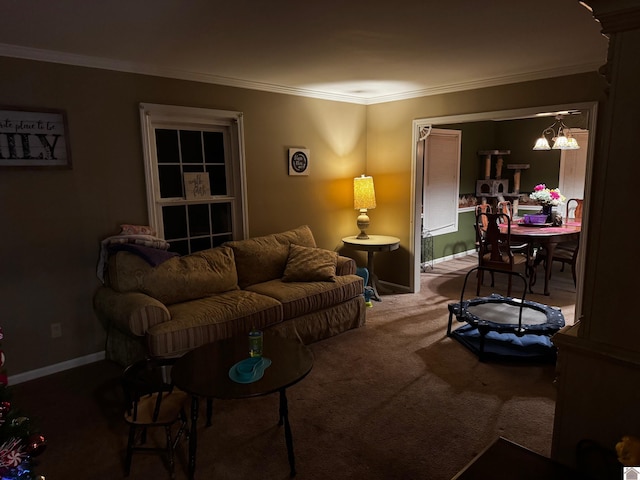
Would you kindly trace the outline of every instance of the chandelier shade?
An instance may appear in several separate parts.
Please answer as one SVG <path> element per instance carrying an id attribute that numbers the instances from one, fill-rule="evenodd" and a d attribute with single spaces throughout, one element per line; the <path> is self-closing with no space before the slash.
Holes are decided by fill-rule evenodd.
<path id="1" fill-rule="evenodd" d="M 581 148 L 571 133 L 571 129 L 564 124 L 562 115 L 557 115 L 555 119 L 556 121 L 550 126 L 544 129 L 540 137 L 536 141 L 533 150 L 573 150 Z M 551 148 L 549 140 L 553 140 L 553 145 Z"/>

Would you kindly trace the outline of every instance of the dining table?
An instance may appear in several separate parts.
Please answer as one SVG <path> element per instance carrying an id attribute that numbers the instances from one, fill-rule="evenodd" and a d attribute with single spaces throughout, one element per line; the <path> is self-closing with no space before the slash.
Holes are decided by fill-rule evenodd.
<path id="1" fill-rule="evenodd" d="M 550 295 L 549 282 L 553 260 L 553 255 L 558 244 L 564 242 L 575 242 L 579 241 L 581 229 L 581 222 L 571 219 L 558 226 L 549 223 L 537 224 L 529 224 L 520 219 L 512 221 L 510 228 L 510 241 L 512 244 L 517 243 L 527 243 L 543 247 L 547 253 L 547 258 L 545 266 L 544 295 Z M 500 230 L 501 236 L 507 236 L 507 224 L 500 224 Z"/>

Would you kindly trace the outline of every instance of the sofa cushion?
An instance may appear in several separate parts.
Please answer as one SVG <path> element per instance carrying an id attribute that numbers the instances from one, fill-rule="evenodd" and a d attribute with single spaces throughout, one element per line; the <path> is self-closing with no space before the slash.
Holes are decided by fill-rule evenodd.
<path id="1" fill-rule="evenodd" d="M 331 281 L 335 281 L 338 253 L 330 250 L 303 246 L 291 244 L 288 259 L 282 279 L 284 282 Z"/>
<path id="2" fill-rule="evenodd" d="M 129 252 L 119 252 L 111 257 L 109 261 L 109 276 L 111 287 L 120 292 L 128 292 L 137 291 L 148 295 L 167 305 L 201 298 L 213 294 L 233 290 L 238 288 L 233 250 L 227 247 L 217 247 L 185 256 L 172 258 L 155 267 L 151 267 L 145 260 Z"/>
<path id="3" fill-rule="evenodd" d="M 250 291 L 274 298 L 282 303 L 283 313 L 283 321 L 336 305 L 362 294 L 364 290 L 364 285 L 362 277 L 355 275 L 336 276 L 334 282 L 283 282 L 280 278 L 247 287 Z"/>
<path id="4" fill-rule="evenodd" d="M 172 320 L 150 327 L 147 333 L 147 342 L 150 354 L 154 356 L 170 356 L 183 353 L 206 343 L 233 336 L 247 334 L 253 327 L 262 329 L 282 321 L 282 307 L 278 300 L 252 292 L 241 290 L 234 290 L 199 299 L 172 305 L 168 307 Z"/>
<path id="5" fill-rule="evenodd" d="M 223 245 L 233 249 L 235 258 L 239 286 L 243 288 L 258 283 L 281 278 L 284 272 L 288 257 L 290 244 L 312 247 L 316 246 L 315 240 L 309 227 L 305 225 L 285 232 L 235 241 L 227 242 Z"/>

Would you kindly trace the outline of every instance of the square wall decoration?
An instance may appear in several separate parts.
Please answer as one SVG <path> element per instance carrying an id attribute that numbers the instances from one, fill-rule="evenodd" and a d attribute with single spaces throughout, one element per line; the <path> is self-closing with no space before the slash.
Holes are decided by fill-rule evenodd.
<path id="1" fill-rule="evenodd" d="M 204 198 L 207 199 L 211 197 L 210 188 L 209 173 L 205 172 L 184 172 L 185 196 L 186 200 L 196 200 Z"/>
<path id="2" fill-rule="evenodd" d="M 309 176 L 310 149 L 296 148 L 289 148 L 289 159 L 288 163 L 289 167 L 289 176 Z"/>

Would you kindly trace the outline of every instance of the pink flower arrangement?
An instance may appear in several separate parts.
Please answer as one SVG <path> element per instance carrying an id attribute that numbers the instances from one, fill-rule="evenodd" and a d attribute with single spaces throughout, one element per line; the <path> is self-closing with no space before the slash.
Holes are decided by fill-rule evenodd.
<path id="1" fill-rule="evenodd" d="M 535 186 L 534 190 L 529 197 L 537 202 L 542 205 L 549 205 L 556 206 L 561 204 L 566 201 L 566 197 L 562 195 L 559 189 L 551 189 L 547 188 L 545 184 L 539 184 Z"/>

